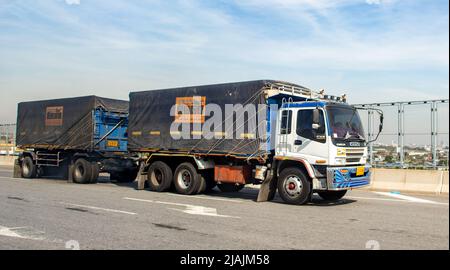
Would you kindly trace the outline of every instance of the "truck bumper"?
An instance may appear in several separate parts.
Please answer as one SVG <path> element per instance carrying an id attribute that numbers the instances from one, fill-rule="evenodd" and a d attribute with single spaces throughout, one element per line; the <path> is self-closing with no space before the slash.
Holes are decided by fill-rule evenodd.
<path id="1" fill-rule="evenodd" d="M 347 190 L 351 189 L 364 187 L 370 185 L 371 179 L 370 165 L 364 165 L 366 166 L 342 167 L 331 167 L 327 168 L 327 186 L 328 190 Z M 364 173 L 360 175 L 357 175 L 358 167 L 360 170 L 364 169 Z"/>

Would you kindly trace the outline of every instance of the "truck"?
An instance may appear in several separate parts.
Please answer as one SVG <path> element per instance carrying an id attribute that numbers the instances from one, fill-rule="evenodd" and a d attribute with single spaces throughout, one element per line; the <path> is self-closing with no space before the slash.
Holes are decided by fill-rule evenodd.
<path id="1" fill-rule="evenodd" d="M 112 179 L 122 182 L 134 181 L 137 175 L 138 169 L 135 159 L 127 152 L 128 122 L 128 101 L 117 100 L 94 96 L 80 97 L 26 102 L 18 103 L 16 146 L 23 150 L 15 162 L 14 173 L 15 177 L 34 178 L 43 176 L 64 178 L 72 182 L 83 184 L 96 183 L 101 172 L 110 173 Z"/>
<path id="2" fill-rule="evenodd" d="M 272 80 L 259 80 L 254 81 L 130 92 L 128 151 L 139 158 L 138 189 L 148 188 L 156 192 L 164 192 L 172 189 L 181 194 L 190 195 L 207 192 L 216 186 L 223 192 L 237 192 L 247 184 L 261 184 L 257 201 L 267 201 L 273 199 L 277 190 L 283 201 L 290 204 L 304 204 L 310 201 L 314 192 L 325 200 L 334 201 L 344 197 L 347 190 L 369 186 L 371 177 L 370 166 L 367 161 L 368 157 L 367 142 L 357 108 L 348 104 L 346 96 L 333 96 L 292 83 Z M 378 111 L 380 118 L 379 135 L 383 125 L 382 112 Z"/>
<path id="3" fill-rule="evenodd" d="M 224 192 L 239 192 L 246 184 L 260 184 L 257 201 L 273 200 L 277 190 L 283 201 L 292 204 L 304 204 L 310 201 L 314 192 L 326 200 L 334 201 L 343 197 L 349 189 L 360 188 L 370 184 L 371 171 L 367 159 L 367 143 L 358 110 L 367 108 L 357 108 L 348 104 L 345 96 L 333 96 L 292 83 L 272 80 L 253 81 L 130 92 L 129 102 L 93 96 L 26 102 L 18 103 L 16 146 L 23 149 L 15 163 L 14 176 L 28 178 L 55 176 L 80 184 L 96 183 L 101 172 L 109 173 L 111 179 L 120 182 L 132 182 L 137 178 L 137 189 L 149 189 L 156 192 L 174 190 L 179 194 L 190 195 L 209 192 L 215 187 Z M 381 111 L 377 111 L 380 116 L 379 136 L 383 126 L 383 116 Z"/>

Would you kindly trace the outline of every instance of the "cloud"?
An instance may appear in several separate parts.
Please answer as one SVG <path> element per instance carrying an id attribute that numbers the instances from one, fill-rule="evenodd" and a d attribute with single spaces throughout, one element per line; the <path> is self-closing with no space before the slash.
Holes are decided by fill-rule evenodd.
<path id="1" fill-rule="evenodd" d="M 80 5 L 80 1 L 82 0 L 65 0 L 66 4 L 71 5 Z"/>
<path id="2" fill-rule="evenodd" d="M 145 0 L 136 1 L 118 0 L 92 0 L 82 13 L 60 4 L 78 5 L 80 0 L 54 1 L 36 1 L 32 6 L 16 0 L 0 11 L 0 60 L 0 86 L 19 92 L 37 85 L 36 95 L 44 94 L 45 89 L 63 89 L 62 95 L 79 95 L 79 89 L 93 89 L 106 96 L 124 98 L 129 89 L 147 89 L 263 78 L 272 78 L 296 82 L 312 88 L 343 89 L 356 101 L 394 99 L 392 90 L 379 95 L 377 89 L 368 89 L 369 94 L 358 94 L 358 89 L 367 89 L 369 85 L 383 84 L 382 89 L 411 89 L 420 83 L 427 85 L 409 94 L 400 90 L 402 96 L 426 98 L 428 88 L 437 96 L 447 95 L 448 72 L 448 15 L 439 4 L 407 4 L 415 1 L 367 0 L 374 2 L 395 4 L 378 7 L 377 3 L 370 4 L 363 0 L 297 0 L 183 1 Z M 27 86 L 23 81 L 33 82 Z"/>
<path id="3" fill-rule="evenodd" d="M 366 3 L 370 5 L 376 5 L 391 4 L 395 3 L 396 0 L 365 0 Z"/>
<path id="4" fill-rule="evenodd" d="M 370 5 L 375 4 L 375 5 L 379 5 L 383 3 L 382 2 L 381 0 L 366 0 L 366 3 Z"/>

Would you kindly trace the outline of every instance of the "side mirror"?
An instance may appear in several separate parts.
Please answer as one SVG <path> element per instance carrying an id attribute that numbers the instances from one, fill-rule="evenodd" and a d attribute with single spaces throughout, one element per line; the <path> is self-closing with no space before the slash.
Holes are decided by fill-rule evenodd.
<path id="1" fill-rule="evenodd" d="M 312 129 L 317 130 L 320 128 L 320 125 L 315 123 L 312 124 Z"/>
<path id="2" fill-rule="evenodd" d="M 381 133 L 383 129 L 384 121 L 384 115 L 381 115 L 380 118 L 379 133 Z"/>
<path id="3" fill-rule="evenodd" d="M 316 108 L 316 109 L 313 110 L 313 119 L 312 124 L 313 122 L 313 129 L 315 124 L 316 125 L 320 126 L 320 110 Z"/>

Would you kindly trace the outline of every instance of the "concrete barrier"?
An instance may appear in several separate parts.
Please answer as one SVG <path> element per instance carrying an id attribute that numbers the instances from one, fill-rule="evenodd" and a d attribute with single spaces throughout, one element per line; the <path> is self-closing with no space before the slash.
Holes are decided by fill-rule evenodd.
<path id="1" fill-rule="evenodd" d="M 374 168 L 372 171 L 372 183 L 369 189 L 383 191 L 395 191 L 419 193 L 449 194 L 449 189 L 448 185 L 449 173 L 448 171 L 431 170 L 419 170 L 397 169 L 388 169 Z"/>
<path id="2" fill-rule="evenodd" d="M 442 183 L 440 191 L 441 194 L 449 194 L 449 174 L 447 171 L 445 174 L 444 172 L 442 179 Z"/>
<path id="3" fill-rule="evenodd" d="M 14 160 L 18 157 L 12 156 L 0 156 L 0 165 L 5 166 L 13 166 L 14 164 Z"/>

